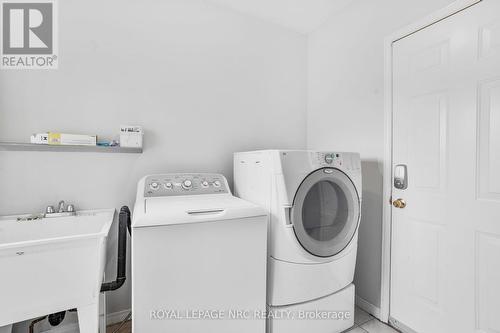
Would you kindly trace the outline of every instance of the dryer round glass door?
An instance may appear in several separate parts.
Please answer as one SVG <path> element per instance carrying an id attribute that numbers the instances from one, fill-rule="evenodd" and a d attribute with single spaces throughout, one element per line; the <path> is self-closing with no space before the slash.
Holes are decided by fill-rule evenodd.
<path id="1" fill-rule="evenodd" d="M 291 219 L 297 239 L 306 251 L 316 256 L 323 257 L 334 256 L 343 250 L 351 241 L 359 224 L 360 212 L 360 201 L 356 188 L 348 176 L 340 170 L 332 168 L 325 168 L 317 170 L 306 177 L 297 190 L 291 212 Z"/>

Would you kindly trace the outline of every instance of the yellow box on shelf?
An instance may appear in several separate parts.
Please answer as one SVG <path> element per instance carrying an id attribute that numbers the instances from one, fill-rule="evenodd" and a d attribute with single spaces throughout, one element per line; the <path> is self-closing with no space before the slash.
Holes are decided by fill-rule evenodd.
<path id="1" fill-rule="evenodd" d="M 48 132 L 48 145 L 72 145 L 93 146 L 97 146 L 97 136 L 86 135 L 74 134 L 60 133 Z"/>

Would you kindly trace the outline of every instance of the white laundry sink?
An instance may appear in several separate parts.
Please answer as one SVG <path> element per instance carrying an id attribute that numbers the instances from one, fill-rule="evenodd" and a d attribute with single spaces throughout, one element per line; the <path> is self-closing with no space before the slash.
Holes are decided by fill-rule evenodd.
<path id="1" fill-rule="evenodd" d="M 114 209 L 101 210 L 79 211 L 73 216 L 44 218 L 33 220 L 17 220 L 30 215 L 21 215 L 0 217 L 0 333 L 10 332 L 10 324 L 57 312 L 74 308 L 78 310 L 80 333 L 98 333 L 100 287 L 103 279 L 106 254 L 106 241 L 115 213 Z"/>

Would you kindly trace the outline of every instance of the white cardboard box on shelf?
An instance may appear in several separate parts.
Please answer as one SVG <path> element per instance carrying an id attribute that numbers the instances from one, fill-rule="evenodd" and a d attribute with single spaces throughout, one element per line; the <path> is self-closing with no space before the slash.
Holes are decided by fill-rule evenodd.
<path id="1" fill-rule="evenodd" d="M 48 144 L 48 133 L 39 133 L 31 135 L 30 139 L 30 143 L 35 144 Z"/>
<path id="2" fill-rule="evenodd" d="M 120 147 L 127 147 L 142 148 L 143 142 L 143 131 L 141 126 L 128 126 L 122 125 L 120 128 Z"/>

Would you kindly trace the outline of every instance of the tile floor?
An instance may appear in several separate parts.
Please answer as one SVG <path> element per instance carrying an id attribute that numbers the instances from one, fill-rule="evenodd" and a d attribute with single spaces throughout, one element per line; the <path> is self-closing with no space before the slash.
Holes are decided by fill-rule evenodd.
<path id="1" fill-rule="evenodd" d="M 397 331 L 390 327 L 379 321 L 369 314 L 356 306 L 355 311 L 355 316 L 354 318 L 355 326 L 349 330 L 343 333 L 397 333 Z M 129 320 L 117 333 L 131 333 L 131 323 Z M 108 326 L 107 333 L 113 333 L 119 326 L 119 324 Z"/>
<path id="2" fill-rule="evenodd" d="M 131 322 L 129 319 L 117 332 L 117 330 L 120 326 L 120 324 L 111 325 L 107 327 L 107 333 L 131 333 L 132 331 Z"/>
<path id="3" fill-rule="evenodd" d="M 354 321 L 355 323 L 354 327 L 344 333 L 398 333 L 398 331 L 387 325 L 381 322 L 366 312 L 356 306 L 355 311 Z"/>

